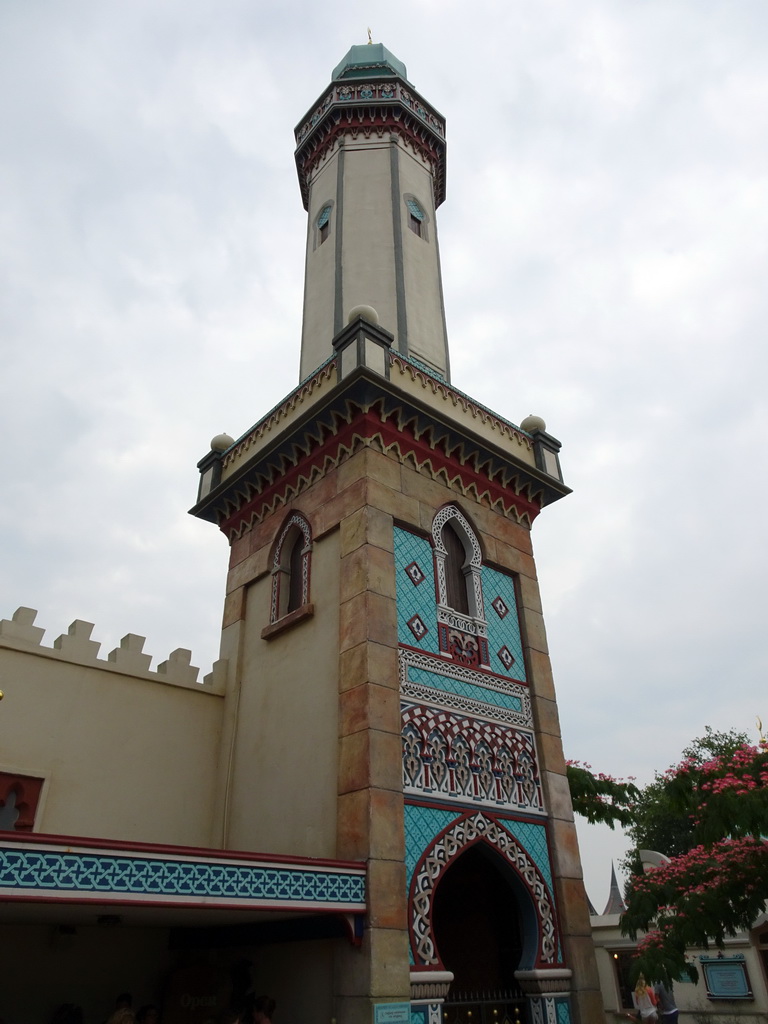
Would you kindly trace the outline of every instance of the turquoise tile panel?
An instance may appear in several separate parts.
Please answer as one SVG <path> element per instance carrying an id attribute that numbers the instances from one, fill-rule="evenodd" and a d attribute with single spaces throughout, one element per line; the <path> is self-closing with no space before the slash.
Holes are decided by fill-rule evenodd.
<path id="1" fill-rule="evenodd" d="M 394 545 L 399 642 L 435 654 L 439 654 L 433 557 L 431 544 L 427 540 L 401 528 L 394 528 Z M 421 621 L 427 632 L 422 633 L 415 616 Z M 415 564 L 419 572 L 407 568 Z M 409 622 L 416 626 L 415 634 Z"/>
<path id="2" fill-rule="evenodd" d="M 118 855 L 81 851 L 50 849 L 27 849 L 0 846 L 0 893 L 7 895 L 33 890 L 42 898 L 48 893 L 93 893 L 122 898 L 153 896 L 158 899 L 268 901 L 290 905 L 297 902 L 359 905 L 365 901 L 365 878 L 357 873 L 277 865 L 271 865 L 154 857 L 130 853 Z"/>
<path id="3" fill-rule="evenodd" d="M 433 808 L 417 806 L 406 803 L 404 809 L 405 813 L 406 879 L 406 894 L 410 891 L 411 882 L 416 865 L 424 852 L 438 834 L 454 820 L 460 816 L 454 812 Z M 413 953 L 409 945 L 409 963 L 414 964 Z"/>
<path id="4" fill-rule="evenodd" d="M 557 1013 L 557 1024 L 571 1024 L 570 1001 L 564 998 L 558 1000 L 556 1005 Z"/>
<path id="5" fill-rule="evenodd" d="M 516 595 L 513 576 L 484 565 L 481 572 L 486 621 L 488 626 L 488 638 L 490 663 L 493 671 L 526 682 L 526 676 Z M 514 659 L 511 668 L 507 668 L 498 652 L 506 648 Z M 503 614 L 493 606 L 495 601 Z"/>
<path id="6" fill-rule="evenodd" d="M 522 712 L 522 702 L 519 697 L 494 690 L 490 690 L 459 680 L 450 678 L 441 674 L 409 666 L 408 671 L 408 677 L 412 682 L 438 690 L 464 697 L 493 706 Z"/>
<path id="7" fill-rule="evenodd" d="M 544 825 L 531 822 L 524 822 L 498 816 L 496 820 L 523 845 L 543 877 L 554 898 L 554 893 L 548 847 L 547 831 Z"/>
<path id="8" fill-rule="evenodd" d="M 454 811 L 405 804 L 406 871 L 407 879 L 407 890 L 409 890 L 415 867 L 421 856 L 437 835 L 453 821 L 462 816 Z"/>

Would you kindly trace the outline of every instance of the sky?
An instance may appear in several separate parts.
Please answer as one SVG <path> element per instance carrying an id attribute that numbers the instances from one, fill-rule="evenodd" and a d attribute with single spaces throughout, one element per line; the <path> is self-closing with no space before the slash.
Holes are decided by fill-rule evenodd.
<path id="1" fill-rule="evenodd" d="M 372 3 L 236 0 L 28 0 L 0 7 L 0 424 L 6 440 L 0 450 L 0 619 L 22 605 L 35 607 L 49 645 L 77 618 L 92 622 L 104 657 L 129 632 L 143 635 L 155 665 L 177 647 L 188 647 L 204 673 L 216 657 L 228 546 L 215 527 L 186 514 L 196 497 L 197 466 L 215 433 L 242 434 L 297 384 L 306 222 L 293 163 L 293 128 L 324 90 L 347 48 L 372 34 L 406 64 L 413 86 L 448 119 L 447 199 L 438 216 L 453 383 L 515 423 L 534 412 L 562 442 L 562 467 L 573 494 L 543 511 L 532 530 L 567 757 L 644 784 L 708 726 L 754 731 L 757 714 L 768 720 L 763 592 L 766 578 L 766 409 L 768 8 L 762 0 L 537 0 L 415 0 Z M 584 826 L 580 833 L 588 894 L 599 910 L 607 899 L 611 861 L 625 852 L 623 836 Z"/>

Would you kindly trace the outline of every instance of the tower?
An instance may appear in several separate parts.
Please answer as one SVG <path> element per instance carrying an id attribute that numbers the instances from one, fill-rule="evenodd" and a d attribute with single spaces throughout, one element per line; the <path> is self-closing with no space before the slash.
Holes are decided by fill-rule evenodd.
<path id="1" fill-rule="evenodd" d="M 445 196 L 445 121 L 408 83 L 405 66 L 380 44 L 354 46 L 333 72 L 331 87 L 309 111 L 296 130 L 296 163 L 308 223 L 300 378 L 312 373 L 329 354 L 328 341 L 343 329 L 349 311 L 362 303 L 374 307 L 393 335 L 393 349 L 421 361 L 444 377 L 448 377 L 448 354 L 435 211 Z"/>
<path id="2" fill-rule="evenodd" d="M 336 943 L 327 973 L 328 992 L 318 995 L 318 1017 L 366 1023 L 379 1005 L 432 1024 L 453 1004 L 472 1009 L 483 990 L 486 1018 L 584 1024 L 602 1015 L 530 534 L 540 509 L 569 493 L 560 473 L 559 443 L 534 416 L 518 427 L 456 390 L 449 379 L 435 215 L 446 185 L 444 120 L 409 85 L 405 67 L 382 46 L 355 46 L 333 72 L 332 83 L 296 129 L 296 159 L 308 223 L 300 385 L 237 441 L 222 436 L 200 464 L 200 490 L 193 514 L 218 524 L 232 543 L 220 655 L 230 666 L 220 769 L 222 847 L 365 862 L 367 919 L 358 944 Z"/>

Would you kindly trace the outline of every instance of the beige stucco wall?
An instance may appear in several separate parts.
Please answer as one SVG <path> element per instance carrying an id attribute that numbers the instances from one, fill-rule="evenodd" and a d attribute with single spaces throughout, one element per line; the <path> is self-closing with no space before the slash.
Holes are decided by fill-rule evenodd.
<path id="1" fill-rule="evenodd" d="M 445 374 L 447 370 L 437 234 L 431 168 L 402 143 L 373 134 L 367 138 L 362 133 L 355 139 L 347 136 L 341 148 L 338 143 L 314 173 L 310 182 L 301 365 L 301 378 L 309 374 L 332 353 L 336 275 L 341 271 L 343 324 L 351 308 L 363 304 L 376 308 L 380 324 L 395 336 L 394 347 L 399 348 L 397 297 L 396 292 L 394 215 L 400 218 L 406 312 L 409 350 Z M 409 228 L 404 195 L 414 195 L 428 215 L 427 239 L 418 238 Z M 323 205 L 333 203 L 330 237 L 318 246 L 314 224 Z M 399 178 L 398 207 L 393 215 L 392 147 L 396 154 Z M 341 218 L 337 201 L 337 183 L 343 147 Z M 336 264 L 337 233 L 341 229 L 341 267 Z"/>
<path id="2" fill-rule="evenodd" d="M 314 615 L 266 641 L 260 635 L 270 618 L 271 575 L 263 573 L 245 592 L 244 628 L 241 634 L 239 720 L 234 745 L 230 824 L 227 841 L 230 848 L 304 856 L 336 857 L 336 797 L 338 718 L 338 654 L 339 568 L 338 533 L 330 533 L 314 541 L 311 568 L 311 593 L 317 595 Z M 274 524 L 277 531 L 284 517 L 278 514 Z"/>
<path id="3" fill-rule="evenodd" d="M 425 361 L 443 375 L 447 375 L 444 313 L 441 298 L 440 267 L 432 176 L 430 168 L 409 150 L 401 146 L 398 151 L 401 194 L 413 194 L 427 215 L 426 238 L 419 238 L 408 226 L 408 211 L 405 203 L 401 198 L 400 213 L 402 224 L 405 298 L 407 317 L 409 354 Z"/>
<path id="4" fill-rule="evenodd" d="M 390 143 L 374 137 L 366 140 L 360 136 L 355 142 L 348 141 L 345 147 L 342 258 L 343 281 L 342 304 L 345 319 L 349 309 L 361 304 L 371 305 L 378 311 L 380 325 L 396 336 L 393 346 L 397 347 L 397 319 L 391 189 Z"/>
<path id="5" fill-rule="evenodd" d="M 108 662 L 67 660 L 55 649 L 22 645 L 0 639 L 0 671 L 5 697 L 0 708 L 0 770 L 46 778 L 34 831 L 134 841 L 197 846 L 210 845 L 222 697 L 208 685 L 175 686 L 150 673 L 134 675 L 117 670 Z"/>
<path id="6" fill-rule="evenodd" d="M 331 341 L 334 335 L 334 312 L 336 265 L 336 240 L 338 209 L 336 204 L 339 149 L 338 144 L 316 170 L 310 183 L 307 239 L 300 375 L 302 380 L 333 353 Z M 315 224 L 320 212 L 327 203 L 332 203 L 329 237 L 319 245 Z"/>

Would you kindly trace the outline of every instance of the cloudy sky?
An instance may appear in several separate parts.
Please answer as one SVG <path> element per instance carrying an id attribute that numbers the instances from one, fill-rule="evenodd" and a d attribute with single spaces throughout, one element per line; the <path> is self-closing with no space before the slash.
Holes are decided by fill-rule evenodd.
<path id="1" fill-rule="evenodd" d="M 233 0 L 25 0 L 0 10 L 0 306 L 2 461 L 0 618 L 22 604 L 37 608 L 49 644 L 77 617 L 92 621 L 105 656 L 127 631 L 144 635 L 157 662 L 181 645 L 206 672 L 215 656 L 228 546 L 215 528 L 186 515 L 196 494 L 197 463 L 215 433 L 241 434 L 297 382 L 305 221 L 294 170 L 292 129 L 329 81 L 331 69 L 368 28 L 407 65 L 410 81 L 449 120 L 448 198 L 438 217 L 455 385 L 516 422 L 534 411 L 563 442 L 562 463 L 574 495 L 544 511 L 533 530 L 568 756 L 608 772 L 647 781 L 707 726 L 752 730 L 765 702 L 766 414 L 768 9 L 763 0 L 536 0 L 391 0 L 390 4 Z M 581 831 L 588 889 L 599 910 L 606 898 L 611 856 L 621 855 L 624 842 Z"/>

